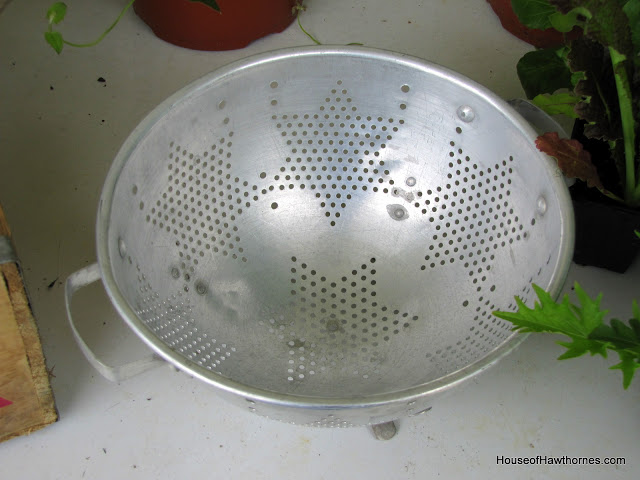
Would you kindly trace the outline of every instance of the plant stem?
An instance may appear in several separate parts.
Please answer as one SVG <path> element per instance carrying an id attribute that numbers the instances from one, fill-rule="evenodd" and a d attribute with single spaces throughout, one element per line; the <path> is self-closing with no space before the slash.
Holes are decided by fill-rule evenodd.
<path id="1" fill-rule="evenodd" d="M 305 34 L 317 45 L 322 45 L 320 41 L 319 41 L 308 32 L 305 30 L 301 23 L 300 18 L 300 9 L 298 12 L 297 18 L 297 22 L 299 27 L 302 31 Z"/>
<path id="2" fill-rule="evenodd" d="M 633 204 L 638 201 L 638 197 L 640 185 L 636 185 L 635 158 L 635 135 L 633 111 L 629 80 L 624 63 L 626 56 L 620 53 L 611 46 L 609 50 L 613 68 L 620 109 L 625 157 L 625 199 L 627 203 Z"/>
<path id="3" fill-rule="evenodd" d="M 64 44 L 74 47 L 82 48 L 94 46 L 103 40 L 106 35 L 115 27 L 127 11 L 133 4 L 135 0 L 130 0 L 128 4 L 124 8 L 116 19 L 96 40 L 92 42 L 81 44 L 71 42 L 64 40 Z"/>
<path id="4" fill-rule="evenodd" d="M 297 22 L 299 27 L 304 34 L 309 38 L 317 45 L 321 45 L 323 44 L 312 35 L 303 27 L 301 23 L 300 16 L 301 12 L 306 11 L 306 6 L 303 5 L 301 0 L 294 6 L 293 10 L 297 12 Z M 361 43 L 357 42 L 353 42 L 346 45 L 364 45 Z"/>

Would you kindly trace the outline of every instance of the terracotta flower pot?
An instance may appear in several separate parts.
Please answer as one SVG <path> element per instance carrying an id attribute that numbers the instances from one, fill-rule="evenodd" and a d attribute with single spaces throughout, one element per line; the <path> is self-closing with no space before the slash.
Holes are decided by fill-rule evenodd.
<path id="1" fill-rule="evenodd" d="M 293 9 L 297 0 L 216 0 L 222 12 L 217 12 L 203 3 L 186 0 L 136 0 L 133 6 L 135 12 L 152 29 L 156 36 L 166 41 L 179 46 L 199 50 L 229 50 L 242 48 L 257 39 L 273 33 L 281 32 L 292 23 L 297 16 Z"/>
<path id="2" fill-rule="evenodd" d="M 542 30 L 525 27 L 519 20 L 514 12 L 511 4 L 511 0 L 487 0 L 490 5 L 499 18 L 503 27 L 512 34 L 522 40 L 538 48 L 549 48 L 558 46 L 565 43 L 565 35 L 553 29 Z M 581 33 L 580 29 L 576 27 L 566 35 L 568 39 L 573 39 L 578 37 Z"/>

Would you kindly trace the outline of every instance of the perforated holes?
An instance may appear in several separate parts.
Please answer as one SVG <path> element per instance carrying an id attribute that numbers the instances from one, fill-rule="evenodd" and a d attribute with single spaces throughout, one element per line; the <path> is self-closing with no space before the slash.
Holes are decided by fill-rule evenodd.
<path id="1" fill-rule="evenodd" d="M 162 300 L 159 294 L 153 290 L 145 275 L 141 270 L 140 266 L 136 264 L 138 284 L 141 293 L 140 306 L 135 312 L 142 320 L 166 345 L 180 353 L 190 360 L 210 370 L 219 371 L 223 361 L 232 356 L 236 348 L 228 344 L 212 338 L 205 333 L 199 333 L 192 316 L 192 308 L 186 298 L 189 293 L 188 288 L 169 296 Z M 171 276 L 175 277 L 172 269 Z"/>
<path id="2" fill-rule="evenodd" d="M 233 132 L 229 131 L 226 137 L 218 138 L 211 148 L 199 155 L 182 150 L 182 161 L 169 163 L 168 187 L 160 194 L 162 201 L 158 200 L 146 219 L 162 228 L 166 224 L 166 231 L 176 236 L 176 246 L 180 248 L 179 254 L 186 261 L 185 268 L 191 269 L 210 251 L 246 262 L 235 222 L 238 215 L 242 214 L 242 190 L 238 187 L 240 179 L 229 174 Z M 159 223 L 154 219 L 154 215 L 161 219 Z"/>
<path id="3" fill-rule="evenodd" d="M 507 163 L 514 161 L 512 156 L 493 167 L 482 168 L 464 153 L 464 149 L 452 139 L 448 144 L 453 148 L 448 152 L 450 173 L 446 177 L 453 182 L 417 194 L 422 201 L 414 203 L 423 215 L 429 215 L 429 221 L 438 233 L 424 258 L 426 263 L 419 266 L 421 270 L 439 267 L 477 256 L 486 259 L 483 255 L 491 249 L 496 250 L 529 236 L 519 218 L 505 197 L 510 196 L 510 191 L 505 189 L 505 180 L 509 181 L 512 170 Z M 500 190 L 495 186 L 496 179 L 501 179 Z M 480 283 L 480 277 L 474 279 L 474 283 Z M 453 191 L 452 183 L 458 188 Z"/>
<path id="4" fill-rule="evenodd" d="M 263 196 L 273 192 L 300 189 L 320 190 L 316 195 L 319 207 L 331 226 L 337 225 L 349 206 L 353 191 L 359 190 L 375 193 L 385 190 L 384 184 L 393 182 L 380 172 L 385 161 L 378 159 L 392 137 L 388 124 L 403 125 L 404 121 L 380 116 L 356 114 L 358 108 L 341 81 L 321 99 L 318 114 L 293 114 L 273 115 L 272 119 L 283 140 L 290 148 L 291 155 L 285 159 L 286 164 L 277 172 L 263 172 L 259 177 L 270 181 L 260 190 Z M 282 172 L 288 172 L 291 176 L 285 183 L 282 178 Z M 398 127 L 394 126 L 392 131 L 398 131 Z M 259 196 L 255 196 L 253 200 L 258 201 Z"/>
<path id="5" fill-rule="evenodd" d="M 325 428 L 346 428 L 354 426 L 351 422 L 344 421 L 337 417 L 331 414 L 327 417 L 317 421 L 308 424 L 309 426 Z"/>
<path id="6" fill-rule="evenodd" d="M 291 294 L 296 297 L 296 304 L 300 309 L 300 321 L 304 322 L 308 318 L 312 323 L 308 326 L 318 334 L 314 337 L 315 344 L 332 345 L 339 349 L 358 349 L 362 354 L 366 354 L 370 347 L 377 347 L 380 341 L 390 341 L 392 337 L 405 331 L 411 324 L 420 318 L 398 309 L 392 309 L 378 303 L 375 288 L 376 280 L 375 258 L 370 258 L 368 263 L 364 263 L 338 278 L 328 278 L 322 275 L 315 269 L 293 257 L 293 264 L 291 282 L 295 287 Z M 360 368 L 358 375 L 368 374 Z"/>

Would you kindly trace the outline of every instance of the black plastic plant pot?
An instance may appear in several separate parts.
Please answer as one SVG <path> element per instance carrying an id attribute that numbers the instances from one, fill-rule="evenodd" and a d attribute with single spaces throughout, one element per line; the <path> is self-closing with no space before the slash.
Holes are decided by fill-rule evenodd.
<path id="1" fill-rule="evenodd" d="M 594 189 L 587 189 L 581 182 L 577 182 L 571 189 L 575 214 L 576 236 L 574 255 L 573 261 L 580 265 L 594 266 L 620 273 L 624 273 L 634 260 L 640 250 L 640 239 L 635 235 L 634 230 L 640 230 L 640 210 L 627 207 L 605 197 L 598 191 Z"/>

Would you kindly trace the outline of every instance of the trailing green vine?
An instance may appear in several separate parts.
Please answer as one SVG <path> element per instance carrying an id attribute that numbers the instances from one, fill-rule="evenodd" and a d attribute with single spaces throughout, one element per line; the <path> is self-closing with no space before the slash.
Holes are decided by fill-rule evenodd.
<path id="1" fill-rule="evenodd" d="M 305 29 L 302 24 L 300 20 L 300 13 L 306 11 L 307 7 L 300 2 L 296 4 L 293 8 L 293 13 L 297 13 L 297 23 L 301 31 L 317 45 L 322 45 L 322 43 L 318 40 Z"/>
<path id="2" fill-rule="evenodd" d="M 322 45 L 322 43 L 304 28 L 301 22 L 300 17 L 300 13 L 306 11 L 307 7 L 300 2 L 293 7 L 293 12 L 297 14 L 297 23 L 301 31 L 310 39 L 317 45 Z M 346 45 L 364 45 L 361 43 L 357 42 L 353 42 Z"/>
<path id="3" fill-rule="evenodd" d="M 127 11 L 133 4 L 135 0 L 131 0 L 123 9 L 115 20 L 96 40 L 85 43 L 78 43 L 65 40 L 60 32 L 53 30 L 54 25 L 58 24 L 65 18 L 67 10 L 66 4 L 62 2 L 56 2 L 47 10 L 48 29 L 44 34 L 45 40 L 59 55 L 62 51 L 64 45 L 80 48 L 92 47 L 101 42 L 112 29 L 116 26 Z"/>
<path id="4" fill-rule="evenodd" d="M 48 21 L 48 29 L 44 34 L 46 42 L 60 55 L 65 45 L 78 48 L 83 48 L 95 46 L 103 40 L 115 27 L 133 4 L 135 0 L 130 0 L 122 10 L 114 21 L 98 38 L 91 42 L 83 43 L 72 42 L 65 39 L 61 32 L 54 30 L 54 26 L 59 24 L 65 18 L 67 11 L 67 5 L 63 2 L 56 2 L 50 6 L 47 12 L 46 17 Z M 202 3 L 208 6 L 217 12 L 221 12 L 220 8 L 215 0 L 191 0 L 189 1 Z"/>

